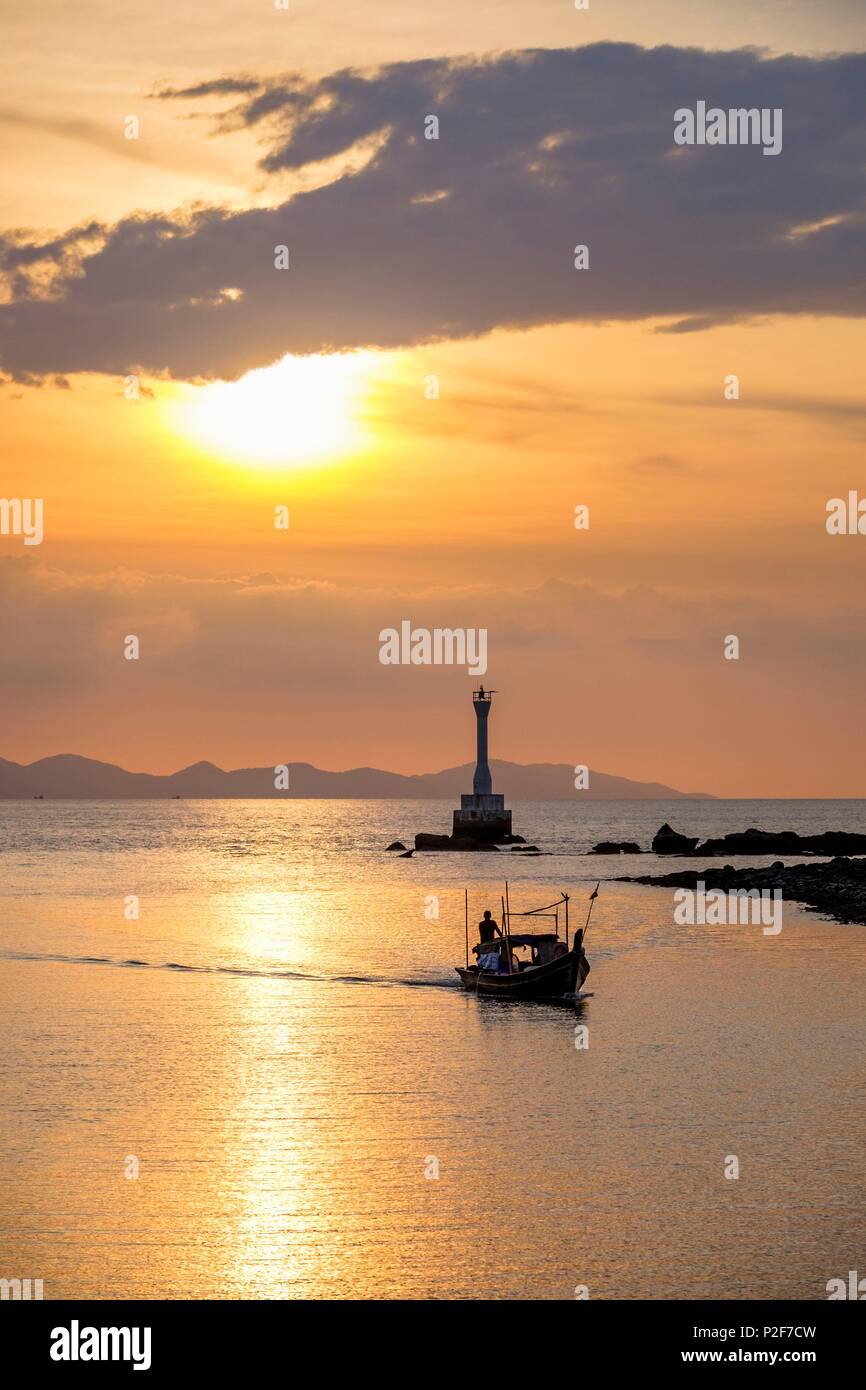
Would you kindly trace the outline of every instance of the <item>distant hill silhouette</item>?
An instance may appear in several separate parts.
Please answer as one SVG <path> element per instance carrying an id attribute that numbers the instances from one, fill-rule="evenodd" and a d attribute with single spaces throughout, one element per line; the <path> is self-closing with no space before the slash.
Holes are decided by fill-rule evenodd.
<path id="1" fill-rule="evenodd" d="M 156 798 L 335 798 L 443 798 L 452 801 L 471 789 L 474 762 L 434 773 L 407 776 L 371 768 L 358 768 L 341 772 L 324 771 L 306 763 L 290 763 L 290 791 L 275 791 L 273 767 L 224 771 L 206 760 L 166 776 L 129 772 L 114 765 L 65 753 L 24 765 L 0 759 L 0 799 L 30 798 L 115 799 Z M 573 769 L 565 764 L 542 763 L 523 765 L 491 759 L 494 787 L 510 800 L 574 800 L 706 798 L 709 793 L 685 793 L 657 783 L 645 783 L 591 771 L 589 789 L 578 793 L 573 786 Z"/>

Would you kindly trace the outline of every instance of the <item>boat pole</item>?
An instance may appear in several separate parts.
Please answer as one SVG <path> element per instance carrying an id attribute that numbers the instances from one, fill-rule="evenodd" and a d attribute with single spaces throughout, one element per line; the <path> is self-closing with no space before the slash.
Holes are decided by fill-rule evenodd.
<path id="1" fill-rule="evenodd" d="M 507 918 L 505 898 L 501 896 L 501 904 L 502 930 L 500 948 L 500 962 L 502 958 L 502 952 L 508 948 L 507 945 L 508 940 L 507 933 Z"/>
<path id="2" fill-rule="evenodd" d="M 590 896 L 589 906 L 585 926 L 583 930 L 583 938 L 585 942 L 586 931 L 588 927 L 593 905 L 595 900 L 599 894 L 600 881 L 596 884 L 596 888 Z"/>
<path id="3" fill-rule="evenodd" d="M 507 955 L 508 974 L 512 974 L 511 963 L 510 928 L 509 922 L 510 916 L 510 907 L 508 885 L 507 879 L 505 882 L 505 923 L 506 935 L 505 939 Z"/>
<path id="4" fill-rule="evenodd" d="M 563 897 L 565 906 L 565 943 L 567 950 L 569 946 L 569 919 L 568 910 L 569 896 L 567 893 L 563 893 Z"/>
<path id="5" fill-rule="evenodd" d="M 464 888 L 465 910 L 465 962 L 467 970 L 469 965 L 469 951 L 468 940 L 469 936 L 468 919 L 468 888 Z"/>

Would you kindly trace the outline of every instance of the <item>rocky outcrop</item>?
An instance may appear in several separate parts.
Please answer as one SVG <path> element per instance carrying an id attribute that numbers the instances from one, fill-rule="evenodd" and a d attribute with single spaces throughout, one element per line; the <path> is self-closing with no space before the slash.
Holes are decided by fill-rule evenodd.
<path id="1" fill-rule="evenodd" d="M 764 855 L 769 854 L 839 856 L 866 854 L 866 835 L 857 833 L 834 831 L 811 835 L 802 835 L 792 831 L 767 831 L 751 828 L 743 832 L 730 833 L 721 838 L 709 839 L 698 845 L 696 853 L 710 855 Z"/>
<path id="2" fill-rule="evenodd" d="M 779 861 L 768 867 L 749 867 L 737 870 L 728 864 L 720 868 L 690 869 L 662 875 L 645 875 L 619 880 L 636 883 L 696 889 L 698 882 L 702 882 L 708 891 L 740 889 L 780 889 L 784 899 L 794 901 L 828 914 L 840 922 L 866 924 L 866 860 L 837 857 L 828 862 L 802 864 L 786 866 Z"/>
<path id="3" fill-rule="evenodd" d="M 687 837 L 673 830 L 669 824 L 665 823 L 654 836 L 652 843 L 652 851 L 658 854 L 691 854 L 698 843 L 698 837 Z"/>
<path id="4" fill-rule="evenodd" d="M 643 852 L 635 842 L 600 842 L 593 847 L 592 853 L 609 855 L 614 854 L 639 854 Z"/>
<path id="5" fill-rule="evenodd" d="M 388 851 L 406 851 L 406 847 L 401 841 L 394 841 L 386 847 Z"/>
<path id="6" fill-rule="evenodd" d="M 802 835 L 793 831 L 769 831 L 753 828 L 700 842 L 698 838 L 681 835 L 666 824 L 660 828 L 652 842 L 652 850 L 658 854 L 693 854 L 697 856 L 742 856 L 778 854 L 832 856 L 866 854 L 866 834 L 851 832 L 829 831 L 811 835 Z M 595 852 L 616 852 L 615 845 L 608 850 L 596 845 Z"/>
<path id="7" fill-rule="evenodd" d="M 456 837 L 426 833 L 421 832 L 415 835 L 415 849 L 429 851 L 489 852 L 498 852 L 498 846 L 491 843 L 477 841 L 468 837 Z"/>
<path id="8" fill-rule="evenodd" d="M 415 850 L 446 850 L 454 848 L 451 836 L 447 835 L 420 832 L 415 835 Z"/>

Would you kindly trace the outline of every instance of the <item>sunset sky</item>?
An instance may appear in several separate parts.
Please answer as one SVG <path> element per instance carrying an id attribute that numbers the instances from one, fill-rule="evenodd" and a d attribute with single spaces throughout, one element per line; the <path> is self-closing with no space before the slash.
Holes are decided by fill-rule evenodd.
<path id="1" fill-rule="evenodd" d="M 567 0 L 409 5 L 405 1 L 201 0 L 133 6 L 6 1 L 2 23 L 0 126 L 5 176 L 0 194 L 2 498 L 44 498 L 44 544 L 0 535 L 2 757 L 22 762 L 67 751 L 165 773 L 205 757 L 228 768 L 305 760 L 333 770 L 362 764 L 419 773 L 470 759 L 472 678 L 462 669 L 382 667 L 377 634 L 407 618 L 418 626 L 488 628 L 492 754 L 519 762 L 554 761 L 731 796 L 863 796 L 866 771 L 863 726 L 866 536 L 828 536 L 827 500 L 866 490 L 863 316 L 866 312 L 866 14 L 861 0 L 593 0 L 587 12 Z M 673 111 L 697 103 L 783 109 L 784 151 L 771 159 L 755 147 L 677 148 Z M 125 635 L 141 637 L 141 660 L 123 659 Z M 574 245 L 590 246 L 590 270 L 573 269 Z M 274 269 L 274 246 L 290 247 L 290 269 Z M 740 637 L 740 660 L 723 659 L 728 634 Z M 573 527 L 578 504 L 590 507 L 589 530 Z M 274 529 L 276 506 L 289 507 L 290 529 Z M 440 119 L 439 140 L 424 140 L 428 114 Z M 724 398 L 729 375 L 740 378 L 740 399 Z"/>

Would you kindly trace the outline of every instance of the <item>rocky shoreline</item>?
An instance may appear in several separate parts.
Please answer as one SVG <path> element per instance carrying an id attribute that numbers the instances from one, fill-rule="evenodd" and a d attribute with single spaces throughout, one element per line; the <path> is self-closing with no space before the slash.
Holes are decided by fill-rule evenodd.
<path id="1" fill-rule="evenodd" d="M 772 866 L 736 869 L 729 865 L 698 870 L 684 869 L 669 874 L 623 877 L 620 881 L 656 886 L 665 886 L 695 889 L 700 882 L 709 891 L 780 889 L 784 899 L 798 902 L 823 913 L 842 923 L 866 925 L 866 859 L 851 859 L 841 856 L 827 862 L 802 864 L 787 866 L 777 861 Z"/>
<path id="2" fill-rule="evenodd" d="M 781 854 L 788 856 L 813 854 L 823 857 L 866 854 L 866 834 L 850 832 L 832 831 L 803 836 L 793 831 L 766 831 L 753 828 L 719 837 L 704 840 L 679 833 L 665 823 L 653 837 L 650 852 L 660 855 L 705 856 L 735 855 L 739 856 Z M 591 853 L 604 854 L 637 854 L 645 852 L 635 843 L 603 841 L 595 845 Z"/>

